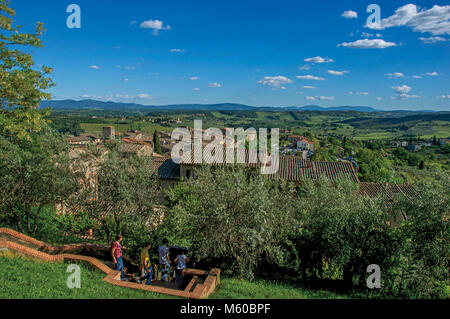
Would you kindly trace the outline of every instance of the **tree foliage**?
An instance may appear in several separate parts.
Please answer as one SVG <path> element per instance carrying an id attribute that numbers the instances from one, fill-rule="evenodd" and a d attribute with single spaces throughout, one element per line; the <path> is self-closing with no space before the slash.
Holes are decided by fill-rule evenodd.
<path id="1" fill-rule="evenodd" d="M 385 265 L 394 246 L 391 240 L 391 230 L 387 224 L 388 218 L 387 212 L 379 199 L 370 200 L 358 195 L 358 186 L 345 179 L 334 181 L 322 177 L 317 181 L 306 180 L 302 182 L 297 218 L 300 225 L 293 240 L 299 253 L 300 269 L 304 280 L 310 277 L 326 278 L 332 276 L 333 270 L 335 276 L 344 280 L 347 285 L 352 285 L 354 280 L 360 286 L 364 281 L 366 267 L 371 264 Z"/>
<path id="2" fill-rule="evenodd" d="M 45 130 L 42 134 L 30 134 L 30 140 L 15 140 L 11 138 L 0 137 L 0 182 L 2 186 L 0 190 L 0 204 L 3 220 L 20 231 L 32 234 L 36 233 L 41 212 L 46 207 L 55 206 L 77 189 L 76 179 L 70 168 L 70 163 L 68 155 L 69 149 L 67 144 L 60 135 L 49 130 Z"/>
<path id="3" fill-rule="evenodd" d="M 158 183 L 153 173 L 149 168 L 150 158 L 146 156 L 136 156 L 124 157 L 119 150 L 119 144 L 111 144 L 107 150 L 93 146 L 84 153 L 79 156 L 75 169 L 78 174 L 81 187 L 80 191 L 69 198 L 66 204 L 72 213 L 84 212 L 98 222 L 106 240 L 110 242 L 114 235 L 121 234 L 127 235 L 134 232 L 133 229 L 138 229 L 142 232 L 141 237 L 145 237 L 160 221 L 161 213 L 154 209 L 154 205 L 157 204 L 158 194 Z"/>
<path id="4" fill-rule="evenodd" d="M 220 263 L 223 271 L 228 275 L 233 274 L 242 278 L 253 278 L 255 270 L 264 258 L 274 262 L 283 258 L 283 242 L 289 230 L 293 225 L 291 219 L 293 208 L 293 198 L 294 190 L 285 182 L 278 180 L 272 182 L 259 174 L 253 174 L 241 167 L 205 167 L 195 171 L 195 178 L 189 179 L 186 184 L 175 188 L 169 192 L 169 197 L 172 204 L 167 221 L 174 225 L 178 225 L 176 229 L 181 230 L 190 242 L 197 260 L 215 261 Z"/>
<path id="5" fill-rule="evenodd" d="M 15 11 L 8 6 L 8 1 L 4 0 L 0 0 L 0 27 L 1 31 L 0 38 L 0 133 L 3 135 L 12 135 L 21 138 L 31 139 L 29 132 L 38 132 L 42 127 L 45 122 L 44 117 L 49 111 L 38 109 L 42 99 L 49 99 L 50 95 L 44 91 L 54 85 L 47 75 L 53 70 L 51 68 L 44 66 L 39 70 L 34 69 L 34 62 L 31 56 L 26 50 L 33 47 L 38 48 L 42 47 L 42 43 L 40 37 L 45 30 L 42 23 L 37 23 L 35 33 L 31 34 L 21 32 L 22 26 L 15 26 L 13 22 Z"/>
<path id="6" fill-rule="evenodd" d="M 159 132 L 156 130 L 155 130 L 153 135 L 154 151 L 154 152 L 158 154 L 162 154 L 161 144 L 160 143 L 159 136 Z"/>

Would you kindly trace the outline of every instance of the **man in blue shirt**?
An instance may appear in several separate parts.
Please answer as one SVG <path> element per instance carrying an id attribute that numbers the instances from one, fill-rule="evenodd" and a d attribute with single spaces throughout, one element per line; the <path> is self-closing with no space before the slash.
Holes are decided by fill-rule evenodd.
<path id="1" fill-rule="evenodd" d="M 175 260 L 175 263 L 177 263 L 176 274 L 176 281 L 179 286 L 181 286 L 183 283 L 184 275 L 183 277 L 183 272 L 186 268 L 186 264 L 189 262 L 189 258 L 186 255 L 187 251 L 185 250 L 183 250 L 180 255 L 177 256 Z"/>
<path id="2" fill-rule="evenodd" d="M 171 262 L 169 256 L 168 240 L 164 239 L 162 243 L 162 245 L 158 246 L 159 258 L 159 264 L 161 265 L 162 269 L 162 281 L 166 282 L 167 280 L 167 276 L 170 269 L 170 266 Z"/>

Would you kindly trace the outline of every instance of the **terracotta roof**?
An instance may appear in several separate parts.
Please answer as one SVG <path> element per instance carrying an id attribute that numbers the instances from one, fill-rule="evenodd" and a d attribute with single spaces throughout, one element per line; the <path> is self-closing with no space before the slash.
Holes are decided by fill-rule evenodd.
<path id="1" fill-rule="evenodd" d="M 312 179 L 316 179 L 322 176 L 331 179 L 336 179 L 340 177 L 348 178 L 352 181 L 358 183 L 359 181 L 355 171 L 351 163 L 347 162 L 315 162 L 308 159 L 304 159 L 301 157 L 283 155 L 279 157 L 279 169 L 277 173 L 272 175 L 268 175 L 269 178 L 279 177 L 291 181 L 299 181 L 305 178 Z"/>
<path id="2" fill-rule="evenodd" d="M 78 142 L 89 141 L 99 139 L 97 136 L 90 134 L 81 134 L 81 135 L 74 137 L 69 137 L 67 140 L 70 142 Z"/>
<path id="3" fill-rule="evenodd" d="M 315 144 L 312 142 L 308 141 L 308 140 L 303 138 L 303 139 L 300 140 L 308 144 Z"/>
<path id="4" fill-rule="evenodd" d="M 314 162 L 308 159 L 304 159 L 301 157 L 295 156 L 279 155 L 279 168 L 277 173 L 270 175 L 266 175 L 270 178 L 280 177 L 289 181 L 299 181 L 305 178 L 311 178 L 315 179 L 324 176 L 331 179 L 336 179 L 340 177 L 348 178 L 352 181 L 358 183 L 359 181 L 353 166 L 350 162 Z M 263 165 L 269 165 L 271 164 L 269 160 L 260 161 L 258 157 L 256 163 L 250 161 L 250 155 L 248 150 L 244 150 L 243 156 L 245 165 L 250 168 L 259 168 Z M 226 157 L 225 148 L 219 160 L 215 160 L 214 153 L 206 152 L 204 160 L 212 165 L 224 165 Z M 194 152 L 191 152 L 190 158 L 183 158 L 181 163 L 187 165 L 200 165 L 195 163 Z M 235 150 L 235 160 L 237 151 Z"/>
<path id="5" fill-rule="evenodd" d="M 199 163 L 195 163 L 195 154 L 197 153 L 199 158 L 203 159 L 204 162 L 213 165 L 222 165 L 226 164 L 226 160 L 227 148 L 220 145 L 223 149 L 222 153 L 220 158 L 216 159 L 215 154 L 215 150 L 207 151 L 203 154 L 201 149 L 197 149 L 192 146 L 192 151 L 189 157 L 182 157 L 181 164 L 190 165 L 200 165 Z M 257 157 L 256 162 L 250 161 L 250 154 L 248 150 L 244 149 L 242 155 L 244 159 L 243 161 L 246 166 L 251 167 L 260 167 L 261 163 Z M 237 149 L 233 149 L 235 162 L 237 162 Z M 185 146 L 189 148 L 189 145 Z"/>
<path id="6" fill-rule="evenodd" d="M 123 141 L 127 143 L 134 144 L 139 144 L 151 146 L 152 144 L 152 142 L 147 140 L 131 138 L 122 138 L 122 142 Z"/>
<path id="7" fill-rule="evenodd" d="M 397 196 L 405 196 L 410 199 L 417 198 L 417 193 L 412 185 L 386 183 L 386 184 L 379 183 L 375 183 L 361 182 L 359 190 L 360 194 L 363 195 L 374 198 L 379 196 L 383 197 L 384 201 L 389 206 L 391 206 L 395 200 Z"/>
<path id="8" fill-rule="evenodd" d="M 132 143 L 123 143 L 120 147 L 120 151 L 124 153 L 127 153 L 136 154 L 145 147 L 146 147 L 145 145 Z"/>
<path id="9" fill-rule="evenodd" d="M 164 179 L 168 179 L 179 180 L 180 178 L 180 165 L 173 162 L 171 158 L 167 157 L 153 156 L 152 161 L 150 165 L 150 169 L 153 171 L 157 172 L 159 178 Z"/>
<path id="10" fill-rule="evenodd" d="M 137 130 L 133 130 L 133 131 L 124 133 L 124 137 L 128 139 L 140 141 L 151 142 L 153 141 L 153 137 L 152 135 L 148 135 L 144 133 Z"/>

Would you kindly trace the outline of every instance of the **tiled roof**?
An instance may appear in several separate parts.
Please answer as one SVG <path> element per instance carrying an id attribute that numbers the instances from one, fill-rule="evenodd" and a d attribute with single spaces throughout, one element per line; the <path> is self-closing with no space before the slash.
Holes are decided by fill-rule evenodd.
<path id="1" fill-rule="evenodd" d="M 417 198 L 417 193 L 412 185 L 386 183 L 386 184 L 379 183 L 375 183 L 361 182 L 359 190 L 360 194 L 370 197 L 376 197 L 381 196 L 388 205 L 391 206 L 397 196 L 405 196 L 410 199 Z"/>
<path id="2" fill-rule="evenodd" d="M 308 140 L 303 138 L 303 139 L 300 140 L 308 144 L 315 144 L 312 142 L 308 141 Z"/>
<path id="3" fill-rule="evenodd" d="M 159 178 L 164 179 L 168 179 L 179 180 L 180 178 L 180 165 L 173 162 L 171 158 L 170 157 L 166 157 L 154 156 L 150 165 L 150 169 L 153 171 L 157 172 Z"/>
<path id="4" fill-rule="evenodd" d="M 120 151 L 124 153 L 138 154 L 137 153 L 143 148 L 147 146 L 141 144 L 127 143 L 123 143 L 120 147 Z"/>
<path id="5" fill-rule="evenodd" d="M 336 179 L 340 177 L 348 178 L 352 181 L 358 183 L 359 181 L 351 163 L 347 162 L 316 162 L 296 156 L 287 156 L 283 155 L 279 157 L 279 169 L 277 173 L 267 177 L 272 178 L 279 177 L 289 181 L 299 181 L 305 178 L 312 179 L 316 179 L 322 176 L 331 179 Z"/>
<path id="6" fill-rule="evenodd" d="M 359 182 L 355 170 L 350 162 L 314 162 L 308 159 L 303 159 L 302 157 L 281 155 L 279 158 L 279 168 L 277 173 L 270 175 L 266 175 L 270 178 L 280 177 L 289 181 L 299 181 L 304 178 L 310 178 L 315 179 L 323 176 L 332 179 L 336 179 L 340 177 L 348 178 L 352 181 L 357 183 Z M 221 158 L 217 161 L 214 157 L 214 153 L 207 152 L 206 151 L 204 161 L 213 165 L 224 165 L 226 157 L 226 152 L 224 148 Z M 270 165 L 270 161 L 268 160 L 261 162 L 258 157 L 256 163 L 250 163 L 250 158 L 249 151 L 245 149 L 244 157 L 246 166 L 250 168 L 259 168 L 263 165 L 267 164 Z M 182 159 L 181 163 L 188 165 L 199 165 L 194 163 L 194 152 L 191 152 L 191 157 Z M 237 153 L 235 149 L 235 154 Z"/>
<path id="7" fill-rule="evenodd" d="M 181 164 L 190 165 L 200 165 L 195 162 L 195 154 L 198 153 L 198 158 L 203 159 L 204 162 L 213 165 L 223 165 L 227 163 L 226 159 L 227 149 L 228 148 L 221 146 L 223 150 L 221 155 L 217 160 L 216 158 L 214 148 L 210 151 L 206 151 L 202 153 L 202 148 L 198 148 L 192 147 L 192 151 L 189 158 L 185 155 L 181 160 Z M 254 161 L 250 161 L 250 154 L 247 149 L 243 149 L 243 156 L 244 160 L 242 161 L 249 167 L 259 167 L 262 165 L 257 157 L 255 164 Z M 237 162 L 237 149 L 233 149 L 235 162 Z M 185 147 L 189 148 L 189 144 Z"/>
<path id="8" fill-rule="evenodd" d="M 81 134 L 81 135 L 74 137 L 69 137 L 67 140 L 70 142 L 78 142 L 89 141 L 99 139 L 97 136 L 90 134 Z"/>
<path id="9" fill-rule="evenodd" d="M 152 142 L 150 141 L 140 139 L 130 138 L 122 138 L 122 142 L 123 141 L 126 143 L 135 144 L 139 144 L 151 146 L 152 144 Z"/>
<path id="10" fill-rule="evenodd" d="M 135 130 L 131 132 L 126 132 L 124 133 L 124 137 L 128 139 L 140 141 L 151 142 L 153 141 L 153 137 L 152 135 L 148 135 L 142 132 Z"/>

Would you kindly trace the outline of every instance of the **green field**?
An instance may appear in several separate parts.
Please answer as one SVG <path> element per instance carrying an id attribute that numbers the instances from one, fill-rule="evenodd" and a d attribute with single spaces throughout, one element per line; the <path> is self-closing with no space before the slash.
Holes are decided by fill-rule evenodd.
<path id="1" fill-rule="evenodd" d="M 93 111 L 66 114 L 59 110 L 53 117 L 71 119 L 78 122 L 83 131 L 101 135 L 103 126 L 113 125 L 119 133 L 135 128 L 147 133 L 152 133 L 156 129 L 160 131 L 171 131 L 177 127 L 193 126 L 196 119 L 202 119 L 204 128 L 214 127 L 221 128 L 225 127 L 260 128 L 272 128 L 289 129 L 298 134 L 309 132 L 319 136 L 347 136 L 362 140 L 381 139 L 394 139 L 404 137 L 427 138 L 445 138 L 450 136 L 450 122 L 448 113 L 437 114 L 405 113 L 391 113 L 387 112 L 373 113 L 345 112 L 325 112 L 309 111 L 305 112 L 247 111 L 196 111 L 160 112 L 155 114 L 118 116 L 113 114 L 100 114 L 93 119 Z M 179 124 L 168 124 L 163 121 L 179 119 L 183 122 Z"/>
<path id="2" fill-rule="evenodd" d="M 81 289 L 69 289 L 66 284 L 69 273 L 66 272 L 68 264 L 42 262 L 23 257 L 8 251 L 0 252 L 0 280 L 1 284 L 0 299 L 100 299 L 155 299 L 168 298 L 172 299 L 176 297 L 114 286 L 102 281 L 104 274 L 97 270 L 85 264 L 79 264 L 81 271 Z M 328 291 L 309 291 L 298 288 L 262 282 L 251 282 L 234 279 L 222 279 L 221 284 L 210 297 L 216 299 L 232 298 L 239 299 L 259 299 L 288 298 L 293 299 L 316 298 L 343 298 Z"/>
<path id="3" fill-rule="evenodd" d="M 128 131 L 132 128 L 132 124 L 117 124 L 106 122 L 104 123 L 81 123 L 80 125 L 83 130 L 89 133 L 94 134 L 101 136 L 103 131 L 102 130 L 104 126 L 114 126 L 116 133 L 123 133 Z M 151 135 L 156 129 L 160 131 L 171 131 L 171 129 L 157 124 L 149 123 L 144 123 L 138 128 L 142 131 Z"/>

